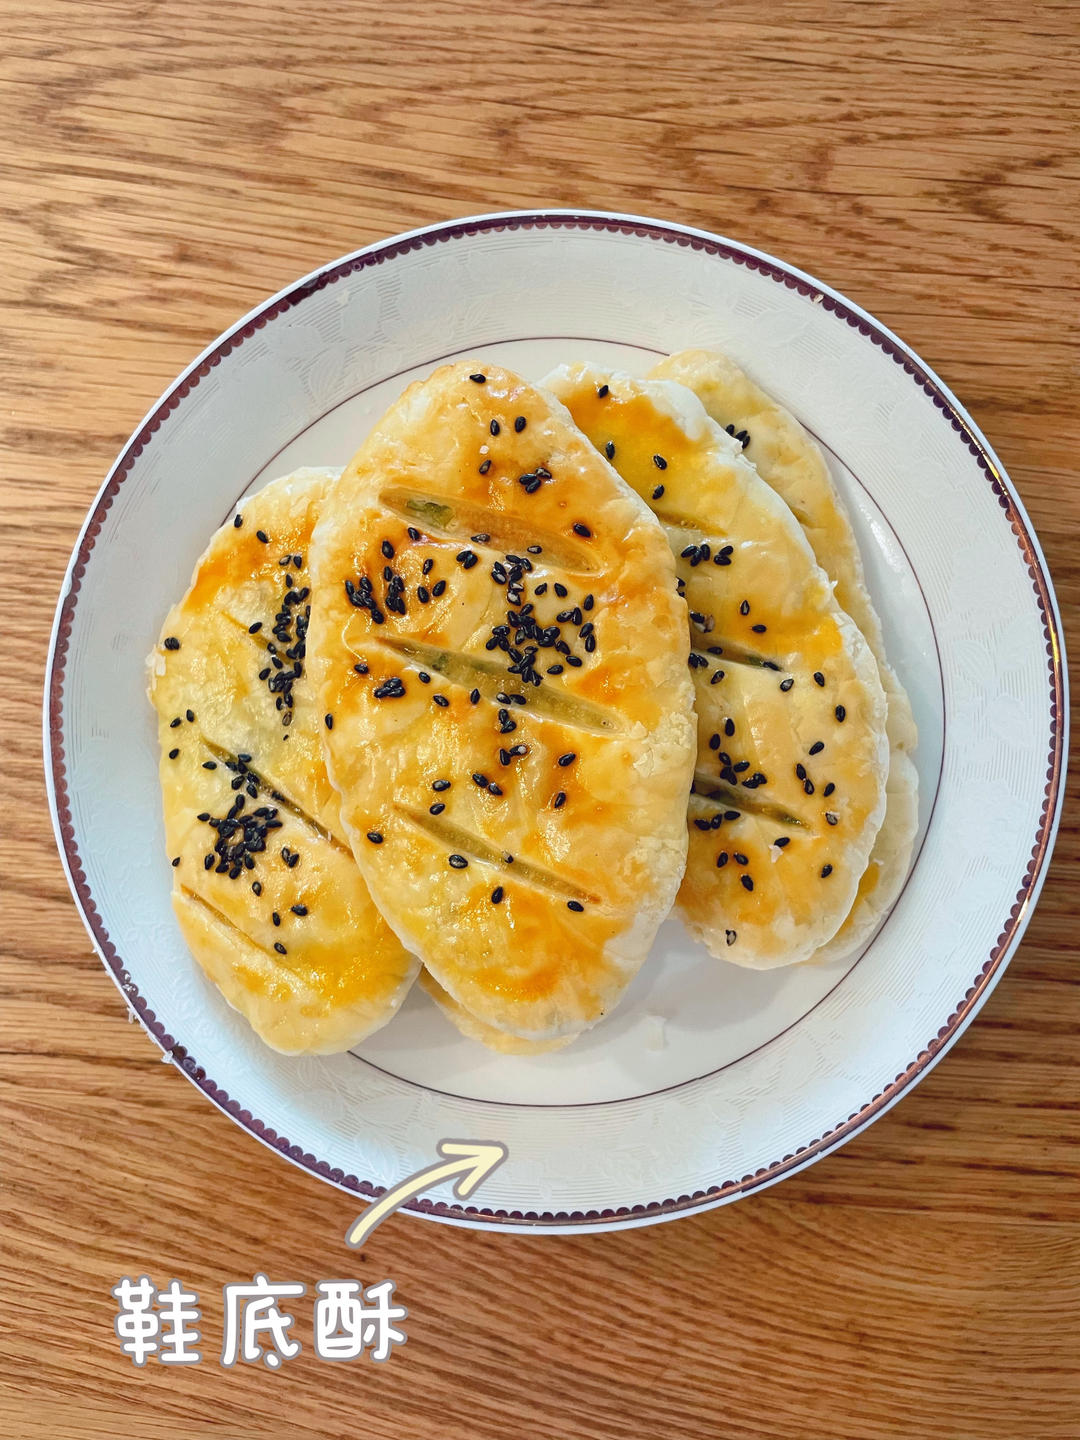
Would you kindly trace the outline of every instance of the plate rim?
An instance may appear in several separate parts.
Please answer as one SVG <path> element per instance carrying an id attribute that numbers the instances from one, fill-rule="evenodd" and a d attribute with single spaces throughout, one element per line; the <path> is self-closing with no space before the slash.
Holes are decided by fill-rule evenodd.
<path id="1" fill-rule="evenodd" d="M 305 1171 L 365 1200 L 379 1196 L 384 1188 L 342 1172 L 290 1142 L 231 1098 L 166 1030 L 132 981 L 102 922 L 81 865 L 68 802 L 63 726 L 63 691 L 69 639 L 83 573 L 115 495 L 158 428 L 186 396 L 225 357 L 268 322 L 342 277 L 421 248 L 490 232 L 542 229 L 604 231 L 680 246 L 750 268 L 824 306 L 889 355 L 932 400 L 970 452 L 999 501 L 1028 569 L 1040 615 L 1048 660 L 1050 745 L 1040 818 L 1030 856 L 1010 910 L 987 960 L 945 1022 L 887 1087 L 823 1135 L 757 1171 L 692 1194 L 631 1206 L 585 1211 L 519 1211 L 416 1198 L 403 1208 L 429 1219 L 468 1227 L 534 1233 L 571 1233 L 646 1225 L 704 1211 L 761 1190 L 827 1156 L 875 1121 L 920 1081 L 959 1038 L 998 982 L 1022 938 L 1044 882 L 1063 807 L 1069 726 L 1067 667 L 1061 619 L 1046 560 L 1021 499 L 989 443 L 951 389 L 893 332 L 840 292 L 776 256 L 702 229 L 623 212 L 569 208 L 543 208 L 482 213 L 421 226 L 364 246 L 319 267 L 259 303 L 209 343 L 150 407 L 119 453 L 87 511 L 66 568 L 54 616 L 45 671 L 43 750 L 47 794 L 55 838 L 70 891 L 99 959 L 149 1036 L 197 1088 L 249 1134 Z"/>

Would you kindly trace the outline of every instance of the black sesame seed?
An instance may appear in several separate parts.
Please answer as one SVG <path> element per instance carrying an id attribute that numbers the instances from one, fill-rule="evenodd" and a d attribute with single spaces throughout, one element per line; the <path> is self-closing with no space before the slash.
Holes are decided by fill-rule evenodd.
<path id="1" fill-rule="evenodd" d="M 372 830 L 372 831 L 367 832 L 367 838 L 370 843 L 377 845 L 383 843 L 384 838 L 381 832 Z"/>
<path id="2" fill-rule="evenodd" d="M 324 717 L 324 722 L 328 730 L 332 730 L 334 722 L 332 713 L 327 713 Z"/>
<path id="3" fill-rule="evenodd" d="M 573 763 L 577 757 L 575 752 L 567 752 L 559 757 L 557 763 L 561 767 L 566 767 Z"/>
<path id="4" fill-rule="evenodd" d="M 491 892 L 491 903 L 496 904 L 501 903 L 504 897 L 504 890 L 502 886 L 498 886 Z"/>
<path id="5" fill-rule="evenodd" d="M 165 649 L 171 651 L 177 651 L 180 647 L 180 641 L 176 636 L 165 637 L 163 644 Z"/>
<path id="6" fill-rule="evenodd" d="M 429 814 L 436 816 L 442 813 L 446 808 L 445 803 L 441 802 L 436 802 L 429 807 Z"/>
<path id="7" fill-rule="evenodd" d="M 608 384 L 604 383 L 597 389 L 597 397 L 602 399 L 607 397 L 610 392 Z"/>
<path id="8" fill-rule="evenodd" d="M 202 768 L 209 770 L 215 770 L 218 764 L 214 761 L 203 762 Z"/>
<path id="9" fill-rule="evenodd" d="M 486 382 L 486 375 L 478 372 L 470 374 L 469 379 L 475 383 L 482 384 Z"/>
<path id="10" fill-rule="evenodd" d="M 729 718 L 724 721 L 724 732 L 727 737 L 732 737 L 735 732 L 735 725 L 732 719 Z"/>
<path id="11" fill-rule="evenodd" d="M 560 791 L 555 795 L 553 802 L 553 808 L 557 810 L 561 808 L 565 803 L 567 797 L 565 792 Z"/>
<path id="12" fill-rule="evenodd" d="M 269 539 L 265 531 L 260 529 L 256 532 L 258 540 L 264 544 L 269 543 Z"/>
<path id="13" fill-rule="evenodd" d="M 843 722 L 846 717 L 846 708 L 842 705 L 837 705 L 834 712 L 836 720 L 839 722 Z"/>
<path id="14" fill-rule="evenodd" d="M 776 839 L 773 843 L 776 848 L 785 848 L 790 842 L 790 837 L 782 836 Z"/>
<path id="15" fill-rule="evenodd" d="M 287 955 L 287 949 L 285 945 L 280 942 L 275 942 L 274 946 L 274 950 L 281 955 Z"/>
<path id="16" fill-rule="evenodd" d="M 470 702 L 474 705 L 478 703 L 481 697 L 480 691 L 475 688 L 470 693 L 469 698 Z"/>
<path id="17" fill-rule="evenodd" d="M 734 944 L 737 938 L 737 932 L 729 929 L 725 931 L 725 937 L 727 946 L 729 947 Z"/>
<path id="18" fill-rule="evenodd" d="M 497 436 L 500 432 L 501 428 L 497 419 L 492 419 L 490 423 L 489 429 L 491 436 Z"/>
<path id="19" fill-rule="evenodd" d="M 421 540 L 421 532 L 414 527 L 408 526 L 407 533 L 410 539 L 415 542 Z"/>
<path id="20" fill-rule="evenodd" d="M 722 681 L 725 676 L 725 672 L 722 669 L 715 671 L 711 678 L 710 683 L 711 685 L 715 685 L 721 681 Z"/>
<path id="21" fill-rule="evenodd" d="M 445 580 L 438 580 L 432 587 L 431 593 L 434 597 L 438 598 L 446 591 L 447 583 Z"/>
<path id="22" fill-rule="evenodd" d="M 480 787 L 486 787 L 488 783 L 488 780 L 486 776 L 479 772 L 473 772 L 472 777 L 473 782 Z"/>
<path id="23" fill-rule="evenodd" d="M 560 664 L 555 664 L 547 668 L 546 673 L 549 675 L 556 675 L 564 673 L 564 667 Z"/>
<path id="24" fill-rule="evenodd" d="M 258 880 L 252 883 L 251 888 L 252 892 L 257 896 L 261 896 L 262 892 L 262 884 Z M 206 858 L 210 859 L 213 857 L 208 857 Z"/>
<path id="25" fill-rule="evenodd" d="M 609 440 L 605 446 L 605 456 L 611 461 L 614 457 L 616 452 L 616 448 L 613 442 Z"/>
<path id="26" fill-rule="evenodd" d="M 821 752 L 824 748 L 824 742 L 816 741 L 811 746 L 808 753 L 811 755 L 815 755 Z"/>
<path id="27" fill-rule="evenodd" d="M 835 790 L 835 783 L 830 782 L 824 787 L 823 794 L 826 798 L 832 795 Z"/>
<path id="28" fill-rule="evenodd" d="M 789 677 L 780 683 L 779 687 L 781 691 L 786 692 L 790 690 L 794 683 L 793 678 Z"/>
<path id="29" fill-rule="evenodd" d="M 578 657 L 569 654 L 566 658 L 566 664 L 573 668 L 579 668 L 583 665 L 583 661 Z"/>
<path id="30" fill-rule="evenodd" d="M 579 902 L 575 900 L 571 900 L 567 902 L 567 908 L 572 911 L 579 913 L 583 912 L 584 906 Z"/>
<path id="31" fill-rule="evenodd" d="M 748 601 L 744 599 L 741 603 L 739 609 L 740 614 L 744 616 L 748 615 L 750 610 L 750 606 Z"/>
<path id="32" fill-rule="evenodd" d="M 652 458 L 655 466 L 662 471 L 666 470 L 668 462 L 664 457 L 658 454 L 654 454 Z"/>
<path id="33" fill-rule="evenodd" d="M 815 793 L 815 787 L 813 781 L 809 779 L 805 779 L 803 785 L 804 792 L 808 795 L 811 795 Z"/>
<path id="34" fill-rule="evenodd" d="M 181 717 L 177 716 L 170 723 L 170 728 L 176 728 L 182 724 L 182 720 Z"/>
<path id="35" fill-rule="evenodd" d="M 738 865 L 745 867 L 748 863 L 748 858 L 744 853 L 738 852 L 733 852 L 733 858 Z"/>
<path id="36" fill-rule="evenodd" d="M 391 676 L 372 691 L 373 697 L 379 699 L 403 697 L 406 693 L 404 684 L 399 676 Z"/>
<path id="37" fill-rule="evenodd" d="M 822 672 L 818 671 L 813 673 L 813 678 L 816 684 L 822 688 L 825 684 L 825 678 Z"/>
<path id="38" fill-rule="evenodd" d="M 360 661 L 353 666 L 353 670 L 359 675 L 365 675 L 369 673 L 369 668 L 366 662 Z"/>
<path id="39" fill-rule="evenodd" d="M 172 867 L 175 868 L 179 866 L 181 862 L 181 857 L 177 855 L 171 862 Z"/>
<path id="40" fill-rule="evenodd" d="M 728 852 L 720 852 L 717 857 L 716 862 L 717 868 L 722 868 L 727 865 L 729 858 Z"/>
<path id="41" fill-rule="evenodd" d="M 422 573 L 425 577 L 430 573 L 434 565 L 434 561 L 432 557 L 427 557 L 423 562 Z"/>
<path id="42" fill-rule="evenodd" d="M 430 593 L 427 587 L 421 585 L 417 587 L 417 598 L 421 604 L 427 604 L 431 598 Z"/>
<path id="43" fill-rule="evenodd" d="M 499 785 L 495 782 L 490 782 L 487 787 L 487 792 L 493 796 L 500 797 L 504 793 Z"/>
<path id="44" fill-rule="evenodd" d="M 573 525 L 573 530 L 575 534 L 585 538 L 591 538 L 592 532 L 587 526 L 579 522 Z"/>
<path id="45" fill-rule="evenodd" d="M 441 708 L 448 708 L 450 703 L 446 696 L 442 694 L 434 694 L 432 697 L 434 703 Z"/>
<path id="46" fill-rule="evenodd" d="M 751 628 L 754 633 L 765 633 L 767 628 L 766 625 L 758 623 L 752 626 Z"/>
<path id="47" fill-rule="evenodd" d="M 747 874 L 740 875 L 740 882 L 747 891 L 753 891 L 754 887 L 754 883 L 751 877 Z"/>
<path id="48" fill-rule="evenodd" d="M 722 817 L 726 821 L 733 821 L 739 819 L 739 812 L 736 810 L 725 810 Z"/>
<path id="49" fill-rule="evenodd" d="M 514 428 L 517 433 L 521 433 L 526 427 L 527 422 L 525 417 L 520 415 L 515 418 L 514 424 Z"/>
<path id="50" fill-rule="evenodd" d="M 281 923 L 281 918 L 279 913 L 275 911 L 272 914 L 272 922 L 275 927 L 279 927 Z"/>
<path id="51" fill-rule="evenodd" d="M 556 596 L 560 598 L 566 598 L 568 595 L 568 591 L 565 585 L 564 585 L 559 582 L 554 582 L 554 588 Z"/>
<path id="52" fill-rule="evenodd" d="M 243 518 L 241 514 L 236 514 L 233 522 L 234 528 L 240 528 L 243 523 Z"/>
<path id="53" fill-rule="evenodd" d="M 798 762 L 795 766 L 795 773 L 800 780 L 805 780 L 807 777 L 807 773 L 802 763 Z"/>
<path id="54" fill-rule="evenodd" d="M 456 853 L 449 856 L 449 864 L 452 868 L 459 869 L 467 868 L 469 862 L 465 856 Z"/>
<path id="55" fill-rule="evenodd" d="M 655 487 L 652 493 L 652 500 L 658 500 L 665 494 L 665 488 L 663 484 L 660 484 Z"/>
<path id="56" fill-rule="evenodd" d="M 833 869 L 832 864 L 825 864 L 822 868 L 820 874 L 822 878 L 826 878 L 832 873 Z"/>
<path id="57" fill-rule="evenodd" d="M 451 781 L 444 779 L 439 779 L 432 783 L 431 789 L 437 793 L 441 793 L 451 788 Z"/>
<path id="58" fill-rule="evenodd" d="M 173 748 L 169 753 L 168 758 L 173 759 L 177 758 L 180 752 L 179 748 Z"/>

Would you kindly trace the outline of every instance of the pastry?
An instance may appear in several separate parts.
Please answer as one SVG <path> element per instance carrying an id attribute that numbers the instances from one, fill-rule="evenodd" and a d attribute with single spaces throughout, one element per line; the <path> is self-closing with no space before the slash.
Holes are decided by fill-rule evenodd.
<path id="1" fill-rule="evenodd" d="M 681 879 L 686 851 L 684 812 L 693 766 L 694 734 L 685 605 L 677 596 L 672 558 L 654 517 L 548 396 L 498 366 L 457 363 L 410 387 L 372 432 L 324 504 L 311 556 L 320 602 L 313 612 L 308 654 L 317 673 L 327 763 L 354 851 L 384 917 L 454 1003 L 484 1026 L 538 1043 L 575 1035 L 609 1011 L 645 957 Z"/>
<path id="2" fill-rule="evenodd" d="M 885 701 L 874 657 L 858 628 L 838 606 L 828 579 L 789 509 L 743 456 L 741 446 L 712 421 L 691 391 L 665 380 L 638 380 L 582 365 L 562 368 L 544 382 L 567 405 L 575 421 L 655 512 L 666 531 L 689 608 L 699 738 L 695 783 L 689 806 L 689 856 L 678 905 L 691 930 L 714 954 L 749 967 L 765 968 L 804 961 L 836 934 L 851 908 L 883 815 L 888 757 Z"/>
<path id="3" fill-rule="evenodd" d="M 166 844 L 172 864 L 174 910 L 186 941 L 205 972 L 268 1044 L 289 1054 L 347 1050 L 393 1016 L 419 967 L 383 921 L 369 895 L 342 829 L 338 799 L 326 776 L 318 733 L 322 725 L 306 670 L 305 638 L 312 602 L 307 566 L 311 533 L 322 496 L 338 472 L 300 469 L 246 500 L 212 540 L 197 566 L 188 592 L 167 618 L 150 663 L 150 696 L 158 714 Z"/>
<path id="4" fill-rule="evenodd" d="M 548 1040 L 531 1040 L 500 1030 L 478 1019 L 450 996 L 426 969 L 421 969 L 419 985 L 466 1039 L 478 1041 L 498 1053 L 527 1056 L 548 1053 L 564 1048 L 576 1038 L 576 1031 Z"/>
<path id="5" fill-rule="evenodd" d="M 815 958 L 829 959 L 859 947 L 870 936 L 903 887 L 918 826 L 918 774 L 911 757 L 918 737 L 907 695 L 886 658 L 881 625 L 869 595 L 851 522 L 819 447 L 798 421 L 726 356 L 715 351 L 693 350 L 669 356 L 654 367 L 652 377 L 676 380 L 695 392 L 711 418 L 742 442 L 745 454 L 768 484 L 781 495 L 802 525 L 819 563 L 833 582 L 838 604 L 855 621 L 875 654 L 887 700 L 890 753 L 886 813 L 851 911 L 837 935 Z"/>

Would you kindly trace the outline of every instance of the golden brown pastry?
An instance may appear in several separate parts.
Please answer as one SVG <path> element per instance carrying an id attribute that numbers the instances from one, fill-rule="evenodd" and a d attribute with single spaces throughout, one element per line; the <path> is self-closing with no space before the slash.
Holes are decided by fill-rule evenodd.
<path id="1" fill-rule="evenodd" d="M 544 382 L 568 407 L 575 421 L 649 505 L 665 527 L 689 607 L 699 733 L 697 771 L 689 808 L 690 849 L 678 904 L 691 929 L 714 954 L 760 969 L 802 961 L 833 937 L 849 912 L 883 816 L 888 755 L 885 701 L 874 658 L 860 632 L 841 609 L 795 518 L 688 390 L 666 381 L 640 380 L 581 365 L 558 370 Z"/>
<path id="2" fill-rule="evenodd" d="M 681 878 L 686 848 L 684 813 L 695 749 L 685 607 L 677 595 L 671 554 L 651 514 L 547 396 L 499 367 L 458 364 L 410 387 L 371 434 L 325 503 L 312 554 L 320 602 L 313 614 L 310 649 L 329 726 L 322 736 L 353 848 L 383 915 L 455 1003 L 484 1025 L 534 1042 L 558 1039 L 586 1029 L 613 1006 L 644 958 Z"/>
<path id="3" fill-rule="evenodd" d="M 716 351 L 692 350 L 669 356 L 654 367 L 651 376 L 680 382 L 695 392 L 711 418 L 739 439 L 762 478 L 783 498 L 802 525 L 818 562 L 832 580 L 839 605 L 859 626 L 876 657 L 887 701 L 890 751 L 886 812 L 852 909 L 836 937 L 814 957 L 823 960 L 851 951 L 867 940 L 898 894 L 906 877 L 918 824 L 918 775 L 911 757 L 918 739 L 908 697 L 886 658 L 881 625 L 868 593 L 852 525 L 820 449 L 795 418 L 763 390 L 728 357 Z"/>
<path id="4" fill-rule="evenodd" d="M 441 987 L 428 970 L 422 968 L 419 979 L 420 986 L 465 1038 L 478 1041 L 488 1048 L 500 1053 L 526 1056 L 548 1053 L 564 1048 L 576 1038 L 576 1032 L 546 1040 L 530 1040 L 498 1029 L 478 1019 L 456 1001 Z"/>
<path id="5" fill-rule="evenodd" d="M 374 906 L 342 831 L 337 796 L 327 780 L 319 739 L 323 716 L 314 704 L 306 663 L 306 634 L 312 603 L 307 567 L 311 534 L 322 496 L 338 471 L 302 470 L 273 483 L 247 501 L 215 536 L 196 568 L 190 589 L 168 617 L 151 661 L 150 694 L 158 713 L 166 842 L 173 865 L 173 904 L 182 932 L 202 968 L 267 1043 L 290 1054 L 346 1050 L 391 1018 L 415 977 L 419 963 L 405 951 Z"/>

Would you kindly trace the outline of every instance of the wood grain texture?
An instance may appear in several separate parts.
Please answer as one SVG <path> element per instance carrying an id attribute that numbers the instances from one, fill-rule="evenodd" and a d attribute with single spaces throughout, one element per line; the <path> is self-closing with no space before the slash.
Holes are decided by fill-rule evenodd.
<path id="1" fill-rule="evenodd" d="M 610 1236 L 557 1239 L 462 1233 L 400 1217 L 377 1231 L 357 1268 L 368 1283 L 392 1275 L 411 1311 L 408 1345 L 385 1366 L 318 1364 L 308 1350 L 277 1376 L 217 1366 L 222 1284 L 256 1269 L 309 1284 L 350 1268 L 340 1240 L 357 1207 L 244 1136 L 157 1056 L 98 964 L 68 896 L 50 834 L 41 770 L 40 696 L 49 623 L 67 556 L 86 507 L 127 432 L 191 356 L 254 302 L 330 257 L 418 223 L 494 208 L 558 203 L 634 210 L 716 229 L 787 258 L 836 285 L 901 333 L 962 397 L 1007 464 L 1045 547 L 1070 633 L 1080 609 L 1077 236 L 1080 12 L 1073 3 L 679 3 L 479 5 L 475 0 L 149 3 L 0 2 L 0 541 L 5 565 L 2 1088 L 0 1433 L 65 1440 L 375 1436 L 425 1440 L 808 1437 L 884 1440 L 916 1433 L 1045 1440 L 1076 1435 L 1080 1403 L 1080 816 L 1076 773 L 1045 895 L 1017 958 L 971 1030 L 917 1091 L 839 1154 L 768 1192 L 701 1218 Z M 109 1285 L 141 1270 L 202 1291 L 209 1359 L 194 1370 L 135 1369 L 115 1346 Z"/>

